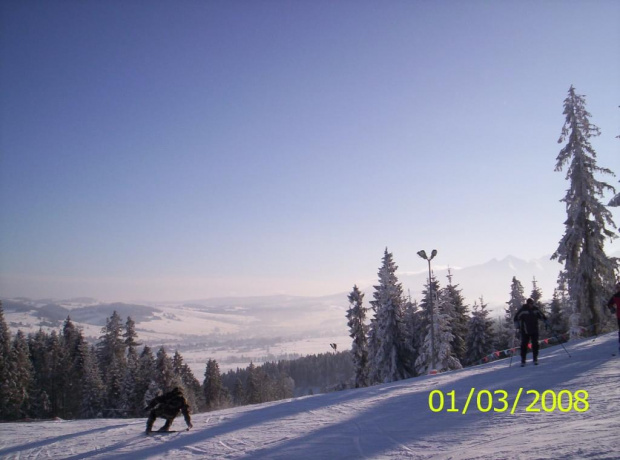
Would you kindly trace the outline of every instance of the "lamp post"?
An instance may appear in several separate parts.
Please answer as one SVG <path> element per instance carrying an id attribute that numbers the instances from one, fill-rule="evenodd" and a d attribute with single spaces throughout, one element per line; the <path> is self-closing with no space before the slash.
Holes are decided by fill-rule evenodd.
<path id="1" fill-rule="evenodd" d="M 431 265 L 431 261 L 437 254 L 437 250 L 433 249 L 429 258 L 424 250 L 417 252 L 417 255 L 426 260 L 427 260 L 429 269 L 429 295 L 430 315 L 431 337 L 431 369 L 429 373 L 434 374 L 435 372 L 435 352 L 434 329 L 434 320 L 433 301 L 432 292 Z"/>

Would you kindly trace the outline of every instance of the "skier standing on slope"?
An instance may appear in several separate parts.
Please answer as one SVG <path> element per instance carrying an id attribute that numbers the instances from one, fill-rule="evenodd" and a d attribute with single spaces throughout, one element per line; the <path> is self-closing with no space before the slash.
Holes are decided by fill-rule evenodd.
<path id="1" fill-rule="evenodd" d="M 516 331 L 521 337 L 521 367 L 525 366 L 528 344 L 531 340 L 532 347 L 534 365 L 538 365 L 538 359 L 539 345 L 538 320 L 543 320 L 547 328 L 548 326 L 547 318 L 534 304 L 533 299 L 529 298 L 524 305 L 520 307 L 514 317 L 514 323 Z"/>
<path id="2" fill-rule="evenodd" d="M 612 314 L 614 309 L 615 308 L 619 331 L 618 330 L 619 340 L 619 351 L 620 349 L 620 282 L 616 286 L 616 292 L 610 299 L 607 304 L 607 306 Z"/>
<path id="3" fill-rule="evenodd" d="M 182 412 L 187 425 L 187 429 L 191 429 L 193 426 L 191 422 L 190 409 L 188 403 L 179 387 L 175 387 L 173 390 L 155 398 L 149 403 L 145 410 L 152 410 L 147 421 L 146 430 L 147 434 L 151 432 L 153 424 L 158 416 L 166 419 L 166 423 L 157 431 L 163 432 L 168 431 L 175 418 Z"/>

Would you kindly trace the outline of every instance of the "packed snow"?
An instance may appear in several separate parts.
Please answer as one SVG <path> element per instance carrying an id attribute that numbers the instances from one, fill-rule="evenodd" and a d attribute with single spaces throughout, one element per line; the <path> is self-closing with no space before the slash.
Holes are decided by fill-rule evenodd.
<path id="1" fill-rule="evenodd" d="M 612 459 L 620 456 L 620 358 L 618 354 L 618 337 L 616 332 L 594 338 L 585 339 L 541 350 L 538 367 L 533 365 L 529 355 L 527 366 L 521 369 L 518 358 L 506 359 L 470 368 L 364 388 L 193 415 L 192 431 L 148 436 L 144 435 L 145 419 L 108 419 L 4 423 L 0 431 L 0 457 L 9 459 L 46 458 L 81 459 L 209 458 L 218 459 L 427 459 L 431 458 L 450 459 L 564 459 L 573 458 Z M 441 409 L 440 392 L 444 395 L 443 411 L 433 412 L 429 406 L 429 395 L 433 392 L 432 403 L 434 410 Z M 178 417 L 171 428 L 182 430 L 185 425 L 182 417 Z M 535 400 L 534 390 L 546 396 L 545 404 Z M 471 398 L 466 414 L 462 413 L 471 393 Z M 503 390 L 508 396 L 502 402 Z"/>

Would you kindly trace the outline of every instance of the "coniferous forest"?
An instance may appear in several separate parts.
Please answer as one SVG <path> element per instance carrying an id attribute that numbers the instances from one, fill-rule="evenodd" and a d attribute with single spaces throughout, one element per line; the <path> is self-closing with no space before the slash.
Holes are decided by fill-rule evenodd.
<path id="1" fill-rule="evenodd" d="M 606 206 L 601 201 L 605 191 L 615 192 L 614 187 L 597 179 L 594 175 L 611 175 L 612 171 L 596 165 L 596 154 L 589 140 L 601 133 L 590 121 L 584 98 L 571 86 L 564 104 L 565 122 L 558 142 L 563 145 L 557 157 L 556 171 L 565 173 L 569 186 L 562 200 L 566 207 L 565 231 L 552 257 L 564 264 L 549 302 L 543 302 L 543 294 L 534 279 L 527 290 L 519 279 L 506 280 L 507 299 L 503 317 L 492 321 L 483 296 L 468 306 L 452 274 L 443 282 L 430 273 L 421 300 L 414 300 L 405 294 L 396 274 L 398 268 L 392 253 L 385 249 L 371 300 L 355 285 L 348 296 L 349 307 L 345 315 L 352 341 L 350 350 L 262 364 L 221 374 L 217 360 L 207 359 L 203 376 L 194 376 L 178 351 L 172 353 L 163 347 L 153 349 L 141 343 L 131 316 L 124 320 L 116 312 L 108 318 L 97 343 L 89 343 L 68 316 L 60 331 L 11 334 L 0 308 L 0 420 L 11 420 L 59 418 L 68 419 L 103 417 L 144 417 L 146 404 L 155 396 L 176 387 L 182 387 L 194 413 L 239 405 L 253 404 L 320 392 L 362 387 L 475 365 L 514 355 L 517 351 L 513 316 L 529 297 L 548 319 L 548 328 L 541 328 L 541 346 L 611 330 L 614 325 L 605 308 L 618 276 L 618 260 L 605 255 L 604 241 L 616 238 L 615 226 L 608 206 L 620 206 L 620 195 L 616 195 Z"/>

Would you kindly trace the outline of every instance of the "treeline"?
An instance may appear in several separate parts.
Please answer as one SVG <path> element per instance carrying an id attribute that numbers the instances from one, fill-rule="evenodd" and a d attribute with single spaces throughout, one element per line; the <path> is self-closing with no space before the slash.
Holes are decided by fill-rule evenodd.
<path id="1" fill-rule="evenodd" d="M 513 277 L 507 306 L 498 318 L 492 319 L 483 298 L 476 301 L 471 309 L 465 302 L 458 285 L 452 284 L 453 274 L 448 274 L 448 285 L 443 288 L 434 276 L 427 282 L 423 291 L 424 299 L 419 303 L 403 295 L 402 285 L 398 280 L 393 255 L 386 248 L 370 307 L 365 306 L 363 294 L 356 285 L 348 296 L 350 305 L 347 314 L 350 335 L 353 340 L 351 351 L 355 375 L 353 387 L 361 387 L 424 375 L 432 371 L 443 372 L 477 364 L 496 358 L 508 356 L 519 344 L 516 339 L 513 319 L 518 309 L 526 302 L 525 289 L 517 278 Z M 558 338 L 568 332 L 569 296 L 562 276 L 550 302 L 542 302 L 542 293 L 535 280 L 529 296 L 549 320 L 549 331 L 541 328 L 540 339 Z"/>
<path id="2" fill-rule="evenodd" d="M 331 353 L 257 366 L 253 365 L 221 375 L 217 361 L 210 359 L 206 362 L 204 378 L 201 383 L 185 363 L 181 354 L 177 350 L 171 357 L 163 346 L 156 351 L 139 343 L 134 321 L 129 316 L 124 324 L 116 311 L 107 319 L 98 342 L 92 345 L 87 342 L 81 330 L 68 317 L 59 332 L 48 333 L 41 330 L 27 336 L 20 330 L 12 338 L 0 302 L 0 420 L 43 419 L 58 417 L 63 419 L 141 417 L 145 416 L 144 408 L 152 398 L 175 387 L 182 387 L 194 413 L 239 405 L 252 404 L 287 398 L 302 392 L 327 391 L 342 387 L 339 383 L 345 381 L 354 374 L 350 353 Z"/>
<path id="3" fill-rule="evenodd" d="M 269 362 L 257 367 L 252 364 L 246 369 L 231 370 L 222 376 L 223 383 L 232 396 L 232 400 L 235 405 L 251 404 L 309 394 L 328 392 L 345 388 L 352 378 L 354 370 L 350 351 L 334 353 L 327 353 L 302 357 L 294 360 L 281 360 L 277 362 Z"/>

